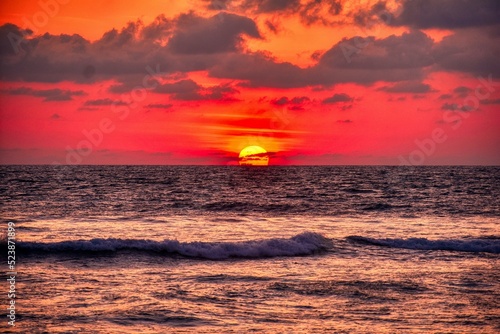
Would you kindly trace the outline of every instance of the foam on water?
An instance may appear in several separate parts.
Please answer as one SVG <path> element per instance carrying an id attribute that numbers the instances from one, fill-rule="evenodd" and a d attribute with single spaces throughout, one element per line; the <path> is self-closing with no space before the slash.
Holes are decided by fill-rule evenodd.
<path id="1" fill-rule="evenodd" d="M 351 236 L 346 239 L 359 243 L 387 247 L 408 249 L 421 250 L 445 250 L 450 251 L 477 252 L 500 253 L 500 240 L 491 238 L 485 239 L 453 239 L 431 240 L 424 238 L 393 239 L 389 238 L 384 238 L 378 239 L 359 236 Z"/>
<path id="2" fill-rule="evenodd" d="M 330 240 L 317 233 L 309 232 L 304 232 L 288 239 L 278 238 L 237 242 L 180 242 L 176 240 L 167 240 L 161 241 L 130 239 L 98 239 L 56 242 L 52 243 L 30 242 L 19 242 L 20 251 L 31 252 L 62 253 L 75 253 L 88 252 L 92 253 L 126 251 L 134 251 L 155 252 L 165 254 L 175 254 L 187 257 L 211 259 L 244 258 L 260 258 L 284 256 L 297 256 L 313 254 L 328 249 L 331 245 Z"/>

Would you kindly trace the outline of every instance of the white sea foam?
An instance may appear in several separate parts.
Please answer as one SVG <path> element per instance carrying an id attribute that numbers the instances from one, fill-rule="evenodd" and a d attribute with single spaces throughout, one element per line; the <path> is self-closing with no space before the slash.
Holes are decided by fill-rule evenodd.
<path id="1" fill-rule="evenodd" d="M 350 236 L 348 239 L 355 242 L 374 245 L 396 248 L 423 250 L 443 250 L 469 252 L 485 252 L 498 254 L 500 251 L 500 240 L 491 238 L 485 239 L 453 239 L 431 240 L 424 238 L 393 239 L 387 238 L 378 239 L 356 236 Z"/>
<path id="2" fill-rule="evenodd" d="M 243 258 L 256 258 L 309 255 L 331 247 L 331 241 L 320 234 L 309 232 L 305 232 L 290 238 L 276 238 L 235 242 L 181 242 L 174 240 L 155 241 L 151 240 L 123 239 L 100 239 L 54 242 L 56 243 L 23 242 L 19 243 L 20 250 L 35 252 L 62 253 L 89 252 L 94 253 L 123 251 L 121 250 L 155 252 L 165 254 L 176 254 L 188 257 L 212 259 Z"/>

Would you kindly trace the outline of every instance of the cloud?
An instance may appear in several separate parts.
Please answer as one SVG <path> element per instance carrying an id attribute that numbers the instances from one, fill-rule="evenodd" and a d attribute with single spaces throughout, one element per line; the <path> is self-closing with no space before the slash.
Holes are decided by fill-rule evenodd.
<path id="1" fill-rule="evenodd" d="M 227 13 L 220 13 L 209 18 L 204 18 L 190 13 L 181 15 L 177 21 L 177 28 L 168 42 L 167 48 L 175 54 L 210 54 L 228 52 L 233 52 L 241 49 L 243 41 L 242 34 L 258 39 L 262 38 L 254 21 L 246 17 Z"/>
<path id="2" fill-rule="evenodd" d="M 186 79 L 175 82 L 163 84 L 157 87 L 154 92 L 162 94 L 170 94 L 171 98 L 176 100 L 189 101 L 212 100 L 224 101 L 227 102 L 237 100 L 232 96 L 240 92 L 228 84 L 218 85 L 220 86 L 204 87 L 190 79 Z"/>
<path id="3" fill-rule="evenodd" d="M 309 102 L 312 100 L 306 96 L 297 96 L 290 99 L 288 97 L 284 96 L 283 97 L 270 100 L 270 104 L 277 106 L 287 106 L 288 104 L 288 108 L 289 110 L 298 111 L 305 111 L 304 104 Z"/>
<path id="4" fill-rule="evenodd" d="M 352 97 L 345 93 L 337 93 L 339 94 L 335 94 L 332 96 L 323 100 L 323 103 L 326 104 L 330 104 L 344 102 L 352 102 L 354 99 Z"/>
<path id="5" fill-rule="evenodd" d="M 476 29 L 458 30 L 452 35 L 444 37 L 440 43 L 436 44 L 433 50 L 432 55 L 438 67 L 442 70 L 461 72 L 467 72 L 477 76 L 487 76 L 491 75 L 496 78 L 500 77 L 500 63 L 497 61 L 500 54 L 500 25 L 493 27 L 486 27 L 482 29 Z"/>
<path id="6" fill-rule="evenodd" d="M 52 35 L 48 33 L 40 36 L 28 36 L 24 39 L 21 29 L 14 25 L 7 24 L 0 27 L 0 41 L 5 44 L 0 52 L 0 71 L 2 80 L 53 83 L 64 81 L 71 81 L 79 83 L 90 83 L 112 79 L 120 82 L 128 80 L 132 77 L 138 78 L 136 85 L 140 85 L 144 76 L 148 74 L 145 67 L 159 67 L 164 74 L 168 73 L 198 71 L 205 70 L 215 64 L 220 53 L 239 52 L 244 48 L 242 35 L 258 38 L 261 36 L 254 21 L 246 17 L 233 14 L 222 13 L 217 16 L 205 18 L 189 13 L 170 20 L 160 15 L 150 24 L 145 26 L 141 21 L 130 22 L 121 30 L 113 29 L 105 33 L 101 39 L 91 42 L 78 35 Z M 21 40 L 19 52 L 14 52 L 9 41 L 10 34 L 15 34 Z M 112 89 L 117 92 L 123 92 L 129 88 L 124 85 L 118 85 Z"/>
<path id="7" fill-rule="evenodd" d="M 456 87 L 453 91 L 455 93 L 460 97 L 466 97 L 472 90 L 470 88 L 463 86 L 458 86 L 460 87 Z"/>
<path id="8" fill-rule="evenodd" d="M 68 101 L 73 100 L 73 96 L 85 96 L 86 94 L 83 90 L 74 91 L 68 90 L 54 89 L 38 90 L 27 87 L 19 87 L 19 88 L 4 90 L 1 92 L 11 95 L 24 95 L 44 98 L 42 102 L 55 102 Z"/>
<path id="9" fill-rule="evenodd" d="M 169 109 L 173 107 L 173 104 L 149 104 L 145 106 L 145 108 L 162 109 Z"/>
<path id="10" fill-rule="evenodd" d="M 84 106 L 109 106 L 113 105 L 120 106 L 128 105 L 126 102 L 117 100 L 116 101 L 109 98 L 103 98 L 105 99 L 101 99 L 87 100 L 84 104 Z"/>
<path id="11" fill-rule="evenodd" d="M 245 0 L 239 7 L 244 10 L 252 9 L 256 13 L 264 13 L 287 12 L 297 12 L 300 8 L 300 0 Z"/>
<path id="12" fill-rule="evenodd" d="M 421 94 L 431 92 L 432 90 L 431 86 L 420 82 L 409 81 L 407 82 L 399 82 L 392 86 L 386 86 L 379 89 L 379 90 L 392 93 L 412 93 Z"/>
<path id="13" fill-rule="evenodd" d="M 345 120 L 338 120 L 337 123 L 348 124 L 354 123 L 352 122 L 354 121 L 347 119 Z"/>
<path id="14" fill-rule="evenodd" d="M 51 115 L 50 119 L 54 120 L 58 120 L 62 118 L 59 114 L 55 113 Z"/>
<path id="15" fill-rule="evenodd" d="M 206 4 L 207 9 L 212 10 L 218 10 L 216 11 L 224 10 L 228 9 L 228 4 L 234 0 L 203 0 Z"/>
<path id="16" fill-rule="evenodd" d="M 352 82 L 364 85 L 369 85 L 379 81 L 393 82 L 415 80 L 421 80 L 425 75 L 423 69 L 434 65 L 432 50 L 434 43 L 425 33 L 418 31 L 411 31 L 400 36 L 392 35 L 382 39 L 378 39 L 371 37 L 364 40 L 365 46 L 362 50 L 354 47 L 360 42 L 357 38 L 345 39 L 336 44 L 322 55 L 317 64 L 308 68 L 301 68 L 289 62 L 279 62 L 263 52 L 245 53 L 231 53 L 219 58 L 216 64 L 208 69 L 209 74 L 214 77 L 246 81 L 240 85 L 247 87 L 266 87 L 295 88 L 309 86 L 329 86 L 341 83 Z M 349 55 L 353 47 L 356 51 Z"/>
<path id="17" fill-rule="evenodd" d="M 467 105 L 459 105 L 455 103 L 446 103 L 441 106 L 441 110 L 458 111 L 463 112 L 467 112 L 472 110 L 472 107 Z"/>
<path id="18" fill-rule="evenodd" d="M 449 99 L 453 97 L 453 95 L 451 94 L 443 94 L 439 96 L 439 98 L 440 100 Z"/>
<path id="19" fill-rule="evenodd" d="M 343 11 L 342 1 L 338 0 L 308 0 L 304 1 L 296 0 L 245 0 L 241 1 L 235 0 L 204 0 L 207 4 L 207 8 L 211 10 L 229 10 L 240 13 L 249 14 L 249 13 L 257 15 L 262 14 L 285 15 L 297 15 L 302 23 L 306 25 L 318 24 L 329 25 L 335 24 L 338 20 L 335 20 L 335 16 L 339 15 Z"/>
<path id="20" fill-rule="evenodd" d="M 500 98 L 498 99 L 487 99 L 481 100 L 481 104 L 488 105 L 496 104 L 500 104 Z"/>
<path id="21" fill-rule="evenodd" d="M 304 69 L 289 62 L 281 62 L 264 51 L 254 52 L 245 49 L 244 36 L 260 39 L 262 36 L 253 20 L 241 15 L 224 13 L 204 18 L 188 12 L 170 20 L 160 15 L 152 24 L 146 25 L 139 21 L 130 23 L 120 30 L 114 29 L 105 33 L 101 39 L 91 42 L 78 35 L 59 35 L 27 36 L 20 53 L 0 52 L 0 71 L 3 81 L 52 82 L 70 81 L 80 83 L 90 83 L 111 80 L 117 82 L 108 89 L 112 93 L 121 94 L 141 85 L 148 72 L 145 67 L 159 68 L 161 72 L 155 81 L 158 85 L 170 74 L 184 75 L 194 71 L 207 71 L 209 75 L 216 78 L 238 80 L 241 87 L 299 88 L 305 87 L 327 88 L 340 83 L 354 83 L 362 85 L 371 85 L 377 82 L 420 82 L 432 71 L 455 71 L 481 75 L 500 77 L 500 66 L 497 60 L 500 53 L 500 33 L 492 27 L 461 30 L 436 42 L 423 32 L 413 29 L 398 35 L 391 35 L 384 38 L 366 37 L 345 38 L 323 53 L 316 53 L 316 64 Z M 230 95 L 232 87 L 209 88 L 201 87 L 193 82 L 185 82 L 184 92 L 174 92 L 174 98 L 182 100 L 213 99 Z M 336 1 L 303 1 L 295 11 L 299 13 L 301 9 L 320 7 L 322 12 L 335 7 Z M 0 40 L 8 40 L 6 34 L 14 32 L 21 33 L 19 28 L 13 25 L 0 26 Z M 174 89 L 169 82 L 163 89 Z M 224 5 L 233 6 L 234 2 L 226 1 Z"/>
<path id="22" fill-rule="evenodd" d="M 400 15 L 390 21 L 390 25 L 403 26 L 408 26 L 420 29 L 438 28 L 445 29 L 449 29 L 484 26 L 498 24 L 498 19 L 500 16 L 500 3 L 496 0 L 483 0 L 479 1 L 475 0 L 441 0 L 437 1 L 431 0 L 405 0 Z"/>

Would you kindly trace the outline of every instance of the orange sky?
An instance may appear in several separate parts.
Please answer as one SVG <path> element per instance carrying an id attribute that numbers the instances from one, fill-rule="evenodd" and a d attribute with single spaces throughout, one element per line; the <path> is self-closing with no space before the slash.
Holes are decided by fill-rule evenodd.
<path id="1" fill-rule="evenodd" d="M 2 56 L 0 92 L 0 162 L 6 164 L 74 163 L 93 164 L 238 164 L 238 154 L 245 146 L 260 145 L 271 154 L 271 164 L 499 164 L 500 95 L 497 34 L 499 23 L 496 18 L 480 17 L 485 11 L 456 7 L 458 23 L 435 10 L 436 16 L 426 16 L 405 4 L 388 3 L 385 8 L 377 7 L 378 1 L 271 1 L 267 0 L 115 1 L 41 1 L 2 1 L 0 15 Z M 22 35 L 25 28 L 33 30 L 33 34 Z M 460 21 L 460 10 L 469 14 Z M 392 15 L 390 19 L 380 18 L 379 14 Z M 477 20 L 466 18 L 478 14 Z"/>

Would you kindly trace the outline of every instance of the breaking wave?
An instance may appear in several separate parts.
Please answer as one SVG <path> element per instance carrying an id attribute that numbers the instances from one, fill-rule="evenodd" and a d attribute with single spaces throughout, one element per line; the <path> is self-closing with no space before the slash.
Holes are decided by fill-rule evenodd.
<path id="1" fill-rule="evenodd" d="M 468 252 L 485 252 L 499 254 L 500 252 L 500 240 L 492 238 L 478 239 L 454 239 L 432 240 L 424 238 L 393 239 L 389 238 L 384 238 L 378 239 L 359 236 L 351 236 L 346 238 L 352 242 L 386 247 L 420 250 L 442 250 Z"/>
<path id="2" fill-rule="evenodd" d="M 52 243 L 32 242 L 22 242 L 18 243 L 20 250 L 24 252 L 48 253 L 53 254 L 90 253 L 95 254 L 125 251 L 138 251 L 177 255 L 193 258 L 201 258 L 215 260 L 234 258 L 263 258 L 285 256 L 301 256 L 314 254 L 329 249 L 331 245 L 331 241 L 320 234 L 311 232 L 304 232 L 288 239 L 282 238 L 275 238 L 259 240 L 253 240 L 238 242 L 181 242 L 174 240 L 155 241 L 151 240 L 123 239 L 98 239 L 56 242 Z"/>

